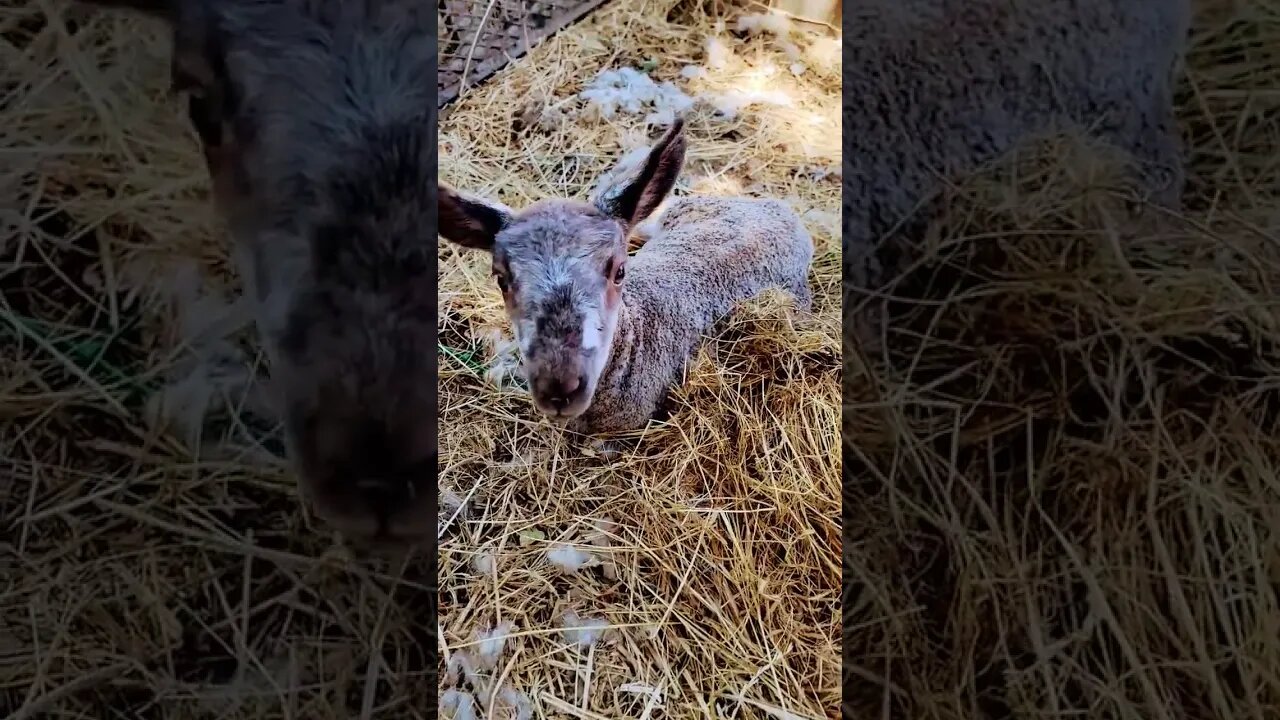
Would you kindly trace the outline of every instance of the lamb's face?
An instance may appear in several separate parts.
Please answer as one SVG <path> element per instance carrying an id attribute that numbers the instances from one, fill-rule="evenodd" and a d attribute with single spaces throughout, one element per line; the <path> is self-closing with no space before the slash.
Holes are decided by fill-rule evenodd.
<path id="1" fill-rule="evenodd" d="M 590 405 L 603 370 L 609 360 L 621 302 L 621 287 L 625 279 L 626 249 L 622 224 L 589 205 L 560 201 L 539 203 L 516 215 L 494 240 L 493 268 L 521 353 L 536 409 L 550 417 L 565 420 L 581 415 Z"/>
<path id="2" fill-rule="evenodd" d="M 521 352 L 536 408 L 542 413 L 564 421 L 579 416 L 590 407 L 601 376 L 609 360 L 621 306 L 621 290 L 625 275 L 626 233 L 650 216 L 670 191 L 680 171 L 684 156 L 683 121 L 678 119 L 647 153 L 631 153 L 600 181 L 590 204 L 562 200 L 542 201 L 518 213 L 503 204 L 439 185 L 437 206 L 440 236 L 464 247 L 492 252 L 493 267 Z"/>
<path id="3" fill-rule="evenodd" d="M 171 26 L 173 83 L 188 93 L 188 116 L 201 141 L 219 210 L 236 241 L 241 271 L 258 302 L 260 339 L 269 354 L 290 456 L 302 490 L 320 516 L 349 535 L 396 540 L 421 539 L 434 525 L 434 495 L 426 490 L 436 477 L 436 297 L 429 235 L 422 231 L 436 209 L 428 184 L 436 166 L 435 97 L 420 80 L 435 58 L 425 7 L 403 0 L 370 4 L 338 0 L 230 2 L 203 0 L 98 0 L 150 11 Z"/>

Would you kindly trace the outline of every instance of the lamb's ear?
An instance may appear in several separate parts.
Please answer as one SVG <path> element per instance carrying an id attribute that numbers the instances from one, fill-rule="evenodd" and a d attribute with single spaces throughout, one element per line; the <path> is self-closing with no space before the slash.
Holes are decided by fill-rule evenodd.
<path id="1" fill-rule="evenodd" d="M 511 210 L 500 203 L 483 200 L 455 190 L 443 184 L 438 184 L 438 234 L 445 239 L 465 247 L 492 251 L 495 238 L 500 231 L 509 224 L 512 218 Z"/>
<path id="2" fill-rule="evenodd" d="M 632 155 L 625 157 L 606 178 L 594 196 L 594 203 L 599 210 L 619 220 L 629 229 L 644 221 L 662 202 L 675 184 L 683 165 L 685 154 L 685 141 L 683 133 L 683 119 L 677 118 L 663 136 L 649 151 L 641 163 Z"/>
<path id="3" fill-rule="evenodd" d="M 229 138 L 226 126 L 234 115 L 233 98 L 224 65 L 224 45 L 211 16 L 211 0 L 82 0 L 85 4 L 102 8 L 129 10 L 165 20 L 172 30 L 172 53 L 170 59 L 171 86 L 174 91 L 186 93 L 189 119 L 200 138 L 203 147 L 211 162 L 234 138 Z"/>
<path id="4" fill-rule="evenodd" d="M 237 116 L 236 96 L 225 63 L 226 39 L 212 16 L 210 2 L 195 0 L 169 0 L 170 16 L 173 26 L 173 54 L 171 60 L 171 73 L 173 90 L 187 94 L 188 116 L 202 143 L 211 166 L 222 162 L 225 148 L 236 147 L 243 139 L 235 137 L 237 130 L 233 121 Z"/>

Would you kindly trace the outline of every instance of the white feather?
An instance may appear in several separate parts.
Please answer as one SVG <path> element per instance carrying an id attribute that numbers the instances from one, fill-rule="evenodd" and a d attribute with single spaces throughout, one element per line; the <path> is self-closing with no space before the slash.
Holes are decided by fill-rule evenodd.
<path id="1" fill-rule="evenodd" d="M 567 573 L 574 573 L 592 563 L 594 559 L 590 554 L 568 545 L 559 545 L 548 550 L 546 554 L 549 561 L 558 568 Z"/>

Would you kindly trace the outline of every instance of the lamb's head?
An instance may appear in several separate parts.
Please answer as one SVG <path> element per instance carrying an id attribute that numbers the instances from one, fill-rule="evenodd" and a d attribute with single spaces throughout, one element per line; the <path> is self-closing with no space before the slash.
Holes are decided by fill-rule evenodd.
<path id="1" fill-rule="evenodd" d="M 589 408 L 610 353 L 621 306 L 626 269 L 628 232 L 652 213 L 673 187 L 683 163 L 685 144 L 680 120 L 632 167 L 620 167 L 611 172 L 591 203 L 545 199 L 519 211 L 442 186 L 438 187 L 439 235 L 460 245 L 488 251 L 492 256 L 492 271 L 518 342 L 536 409 L 549 416 L 563 421 L 580 415 Z"/>
<path id="2" fill-rule="evenodd" d="M 412 0 L 98 0 L 99 4 L 131 6 L 166 21 L 173 34 L 173 84 L 188 92 L 188 113 L 204 152 L 220 215 L 235 240 L 242 280 L 256 301 L 260 339 L 268 355 L 291 458 L 303 493 L 322 517 L 351 535 L 421 536 L 435 526 L 436 430 L 436 284 L 430 223 L 435 209 L 435 92 L 429 83 L 435 52 L 427 7 Z"/>

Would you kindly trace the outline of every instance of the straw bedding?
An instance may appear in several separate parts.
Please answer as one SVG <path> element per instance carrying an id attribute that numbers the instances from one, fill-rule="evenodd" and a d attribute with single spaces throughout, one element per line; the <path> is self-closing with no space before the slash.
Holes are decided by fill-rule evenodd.
<path id="1" fill-rule="evenodd" d="M 798 77 L 774 35 L 737 39 L 727 30 L 719 34 L 731 51 L 720 68 L 706 67 L 704 45 L 716 22 L 695 3 L 613 2 L 469 95 L 441 119 L 441 180 L 519 207 L 548 196 L 585 198 L 596 179 L 623 153 L 656 138 L 660 129 L 643 126 L 650 109 L 600 118 L 576 98 L 602 69 L 651 67 L 654 81 L 670 81 L 690 95 L 707 94 L 689 113 L 685 191 L 746 192 L 789 199 L 806 219 L 818 250 L 812 279 L 818 297 L 815 318 L 796 317 L 781 294 L 751 303 L 716 332 L 671 403 L 672 417 L 613 462 L 594 455 L 537 417 L 519 384 L 504 380 L 492 360 L 504 350 L 505 317 L 486 254 L 441 249 L 441 443 L 445 494 L 468 500 L 454 522 L 448 497 L 440 563 L 440 624 L 452 667 L 482 661 L 481 633 L 512 632 L 479 696 L 500 685 L 527 693 L 536 708 L 558 717 L 835 716 L 839 704 L 838 601 L 839 576 L 839 178 L 825 171 L 839 164 L 838 51 L 834 38 L 796 36 L 794 43 L 809 65 Z M 725 92 L 786 93 L 790 103 L 749 105 L 731 119 L 718 117 Z M 572 645 L 563 633 L 566 613 L 611 627 L 595 645 Z M 576 549 L 590 565 L 566 572 L 555 563 Z M 464 667 L 445 677 L 443 687 L 471 690 Z M 681 78 L 686 63 L 705 67 L 699 78 Z"/>
<path id="2" fill-rule="evenodd" d="M 787 91 L 791 107 L 750 106 L 729 122 L 700 106 L 690 122 L 690 189 L 791 197 L 815 234 L 815 317 L 795 318 L 780 297 L 752 303 L 718 329 L 672 403 L 673 416 L 615 462 L 588 455 L 536 419 L 519 389 L 502 380 L 501 308 L 481 258 L 441 248 L 442 488 L 450 512 L 442 520 L 439 626 L 427 613 L 430 571 L 419 557 L 366 557 L 302 515 L 269 428 L 254 424 L 249 379 L 260 361 L 244 324 L 194 141 L 164 88 L 164 33 L 145 20 L 68 11 L 65 3 L 34 1 L 0 7 L 0 448 L 0 578 L 0 714 L 22 717 L 429 717 L 437 688 L 469 690 L 458 661 L 465 656 L 504 701 L 552 717 L 835 717 L 840 701 L 836 648 L 846 650 L 845 709 L 854 717 L 967 718 L 985 717 L 1268 718 L 1280 707 L 1280 487 L 1276 480 L 1276 141 L 1280 134 L 1280 4 L 1214 2 L 1202 15 L 1180 104 L 1192 154 L 1186 217 L 1130 216 L 1107 157 L 1060 140 L 963 184 L 931 210 L 937 219 L 889 302 L 865 301 L 860 311 L 890 313 L 894 330 L 875 348 L 839 348 L 838 243 L 832 232 L 839 182 L 822 171 L 837 160 L 837 84 L 816 51 L 801 76 L 789 80 L 788 53 L 767 37 L 725 40 L 734 53 L 724 68 L 692 80 L 677 79 L 682 63 L 705 63 L 703 2 L 615 2 L 470 94 L 441 121 L 441 176 L 517 205 L 550 194 L 581 196 L 617 152 L 645 140 L 638 118 L 593 119 L 531 110 L 521 102 L 549 97 L 558 109 L 602 67 L 645 67 L 687 89 Z M 836 520 L 842 459 L 835 434 L 842 376 L 853 393 L 844 415 L 844 507 Z M 847 596 L 842 639 L 836 603 L 842 526 Z M 580 624 L 600 619 L 610 628 L 587 647 Z M 569 573 L 556 566 L 586 558 L 589 566 Z M 439 668 L 427 653 L 440 630 Z"/>

